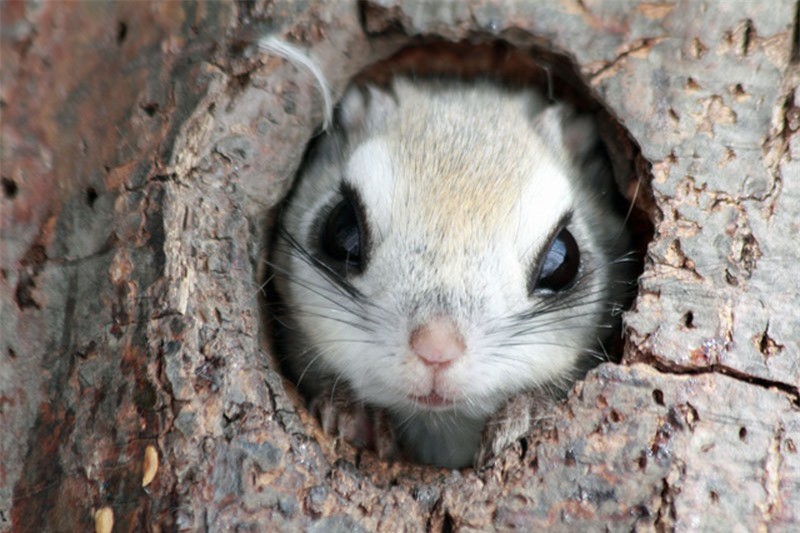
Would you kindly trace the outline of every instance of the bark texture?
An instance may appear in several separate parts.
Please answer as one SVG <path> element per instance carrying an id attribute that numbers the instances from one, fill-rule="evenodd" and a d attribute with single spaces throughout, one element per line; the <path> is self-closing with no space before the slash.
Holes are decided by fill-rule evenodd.
<path id="1" fill-rule="evenodd" d="M 800 280 L 800 64 L 798 5 L 793 1 L 560 2 L 287 1 L 240 3 L 2 3 L 0 258 L 0 531 L 85 531 L 113 516 L 114 529 L 400 530 L 574 529 L 797 529 L 800 525 Z M 572 60 L 579 76 L 639 145 L 634 167 L 640 178 L 652 171 L 650 215 L 655 226 L 635 307 L 626 316 L 626 345 L 622 365 L 605 364 L 588 375 L 547 423 L 478 471 L 454 472 L 378 461 L 324 436 L 270 362 L 258 300 L 259 259 L 266 243 L 267 211 L 281 198 L 322 115 L 321 99 L 311 74 L 252 46 L 263 34 L 274 34 L 304 49 L 322 69 L 336 95 L 363 68 L 419 40 L 486 42 L 501 39 L 517 47 L 558 53 Z"/>

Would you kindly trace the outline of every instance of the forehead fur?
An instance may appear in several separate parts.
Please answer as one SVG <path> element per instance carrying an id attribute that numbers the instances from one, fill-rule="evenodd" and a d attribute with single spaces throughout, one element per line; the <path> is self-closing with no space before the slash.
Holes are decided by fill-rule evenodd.
<path id="1" fill-rule="evenodd" d="M 530 93 L 503 91 L 494 86 L 477 84 L 467 88 L 445 84 L 413 84 L 401 79 L 396 81 L 397 110 L 389 119 L 390 126 L 385 131 L 387 149 L 392 161 L 393 184 L 387 190 L 401 196 L 394 201 L 395 215 L 414 217 L 413 223 L 426 228 L 429 235 L 447 235 L 453 246 L 463 246 L 475 238 L 490 238 L 497 232 L 508 233 L 508 224 L 539 226 L 524 228 L 527 234 L 548 233 L 571 203 L 570 181 L 566 175 L 571 169 L 565 154 L 553 151 L 534 130 L 534 118 L 545 106 Z"/>

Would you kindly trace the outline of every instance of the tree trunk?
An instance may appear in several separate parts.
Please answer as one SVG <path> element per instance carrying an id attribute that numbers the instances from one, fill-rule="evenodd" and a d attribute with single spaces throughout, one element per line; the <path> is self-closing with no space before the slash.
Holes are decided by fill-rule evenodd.
<path id="1" fill-rule="evenodd" d="M 583 0 L 556 2 L 292 1 L 74 3 L 7 2 L 2 4 L 2 189 L 0 193 L 0 530 L 81 531 L 114 523 L 115 529 L 432 530 L 554 527 L 558 529 L 792 529 L 800 527 L 800 284 L 797 267 L 800 262 L 800 36 L 797 4 L 788 0 L 651 2 Z M 360 70 L 412 43 L 436 41 L 506 42 L 519 49 L 567 57 L 579 77 L 635 141 L 633 159 L 655 229 L 633 310 L 626 314 L 623 363 L 601 365 L 577 385 L 551 420 L 481 469 L 458 472 L 381 461 L 326 437 L 271 361 L 258 296 L 260 260 L 267 244 L 268 210 L 281 199 L 323 114 L 319 89 L 310 73 L 253 45 L 267 33 L 295 44 L 321 67 L 336 96 Z"/>

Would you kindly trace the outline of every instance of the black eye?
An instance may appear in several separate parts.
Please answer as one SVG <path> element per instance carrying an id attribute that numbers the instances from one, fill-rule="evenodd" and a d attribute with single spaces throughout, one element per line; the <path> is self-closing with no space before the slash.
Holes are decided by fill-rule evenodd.
<path id="1" fill-rule="evenodd" d="M 529 288 L 529 292 L 542 289 L 552 291 L 558 291 L 568 288 L 576 278 L 580 265 L 580 253 L 579 248 L 572 234 L 566 229 L 562 229 L 552 241 L 535 279 Z"/>
<path id="2" fill-rule="evenodd" d="M 350 194 L 346 194 L 343 200 L 333 208 L 323 222 L 320 238 L 320 247 L 323 253 L 330 259 L 355 269 L 359 272 L 362 270 L 363 239 L 362 225 L 359 208 Z"/>

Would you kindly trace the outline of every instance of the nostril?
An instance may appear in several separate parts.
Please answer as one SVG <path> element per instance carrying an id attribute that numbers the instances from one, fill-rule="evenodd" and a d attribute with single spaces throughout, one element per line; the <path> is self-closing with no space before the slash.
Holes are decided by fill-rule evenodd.
<path id="1" fill-rule="evenodd" d="M 462 336 L 455 325 L 448 319 L 434 319 L 428 323 L 415 329 L 411 334 L 409 343 L 412 350 L 427 366 L 445 367 L 464 354 L 466 347 Z"/>

